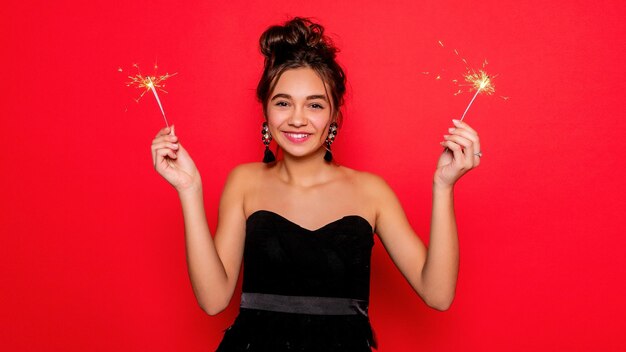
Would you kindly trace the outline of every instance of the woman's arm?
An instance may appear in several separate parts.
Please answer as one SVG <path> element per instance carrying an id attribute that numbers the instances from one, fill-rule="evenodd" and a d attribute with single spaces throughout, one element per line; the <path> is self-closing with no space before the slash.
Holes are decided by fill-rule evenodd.
<path id="1" fill-rule="evenodd" d="M 480 160 L 476 154 L 480 151 L 478 135 L 470 126 L 462 122 L 455 122 L 456 127 L 450 130 L 451 135 L 446 135 L 442 144 L 447 148 L 440 157 L 434 179 L 429 248 L 425 247 L 423 243 L 413 231 L 397 198 L 391 189 L 382 179 L 378 179 L 372 189 L 380 195 L 376 223 L 376 231 L 391 258 L 413 288 L 430 307 L 443 311 L 449 308 L 454 298 L 459 266 L 459 250 L 457 230 L 454 210 L 453 187 L 457 180 L 465 173 L 479 164 Z"/>
<path id="2" fill-rule="evenodd" d="M 241 180 L 241 170 L 235 169 L 229 176 L 224 189 L 220 203 L 217 232 L 214 240 L 211 236 L 207 223 L 204 209 L 202 187 L 187 189 L 179 192 L 184 218 L 186 247 L 188 270 L 195 296 L 201 308 L 210 315 L 218 314 L 228 306 L 235 289 L 242 260 L 245 235 L 245 216 L 243 212 L 243 200 Z"/>
<path id="3" fill-rule="evenodd" d="M 233 294 L 240 269 L 243 251 L 245 233 L 245 217 L 243 211 L 243 187 L 246 183 L 246 173 L 243 167 L 239 167 L 232 171 L 228 178 L 221 198 L 218 225 L 215 238 L 212 238 L 207 223 L 204 207 L 201 177 L 189 154 L 178 141 L 173 127 L 160 130 L 152 144 L 153 163 L 155 168 L 178 192 L 182 207 L 185 227 L 185 237 L 188 271 L 196 298 L 201 308 L 211 315 L 217 314 L 226 308 Z"/>
<path id="4" fill-rule="evenodd" d="M 429 298 L 432 307 L 439 310 L 447 310 L 454 299 L 459 267 L 459 250 L 457 229 L 453 205 L 453 188 L 440 188 L 434 184 L 433 193 L 429 248 L 421 274 L 422 286 L 428 290 L 423 294 Z"/>
<path id="5" fill-rule="evenodd" d="M 452 202 L 452 193 L 433 188 L 433 205 L 431 223 L 430 243 L 428 249 L 411 227 L 399 201 L 393 191 L 383 180 L 376 177 L 375 187 L 369 188 L 378 194 L 377 201 L 379 205 L 376 218 L 376 232 L 392 260 L 412 287 L 428 306 L 441 311 L 448 309 L 454 296 L 458 269 L 458 242 Z"/>

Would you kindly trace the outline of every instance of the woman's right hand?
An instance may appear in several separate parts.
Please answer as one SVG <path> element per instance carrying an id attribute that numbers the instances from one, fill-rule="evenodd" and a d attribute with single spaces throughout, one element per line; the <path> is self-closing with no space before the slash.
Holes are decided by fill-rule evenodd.
<path id="1" fill-rule="evenodd" d="M 178 137 L 175 134 L 173 126 L 164 128 L 158 132 L 151 146 L 153 165 L 156 171 L 170 183 L 178 192 L 201 187 L 201 180 L 200 175 L 191 157 L 178 141 Z"/>

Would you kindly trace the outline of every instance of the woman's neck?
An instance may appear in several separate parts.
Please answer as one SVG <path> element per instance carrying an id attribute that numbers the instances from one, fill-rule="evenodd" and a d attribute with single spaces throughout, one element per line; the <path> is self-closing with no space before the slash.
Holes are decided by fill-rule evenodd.
<path id="1" fill-rule="evenodd" d="M 292 185 L 305 188 L 312 187 L 328 182 L 331 178 L 333 164 L 326 162 L 323 157 L 326 151 L 324 148 L 320 148 L 317 152 L 307 156 L 301 157 L 297 157 L 287 154 L 283 154 L 283 158 L 279 161 L 277 171 L 280 178 L 285 182 Z"/>

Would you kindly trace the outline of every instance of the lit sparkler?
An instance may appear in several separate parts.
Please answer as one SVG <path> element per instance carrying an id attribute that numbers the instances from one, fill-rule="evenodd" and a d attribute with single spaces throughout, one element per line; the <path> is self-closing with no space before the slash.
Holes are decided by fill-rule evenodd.
<path id="1" fill-rule="evenodd" d="M 477 71 L 469 67 L 468 61 L 460 55 L 458 49 L 453 49 L 454 54 L 463 62 L 466 68 L 466 73 L 463 77 L 468 84 L 460 84 L 456 78 L 451 81 L 456 85 L 463 86 L 468 86 L 470 87 L 469 91 L 476 91 L 465 110 L 460 120 L 462 121 L 479 93 L 483 93 L 489 95 L 493 94 L 495 90 L 492 80 L 493 76 L 488 75 L 484 70 L 484 69 L 488 63 L 485 59 L 482 64 L 482 69 Z M 459 88 L 454 94 L 455 96 L 461 94 L 463 91 Z M 443 48 L 445 48 L 445 44 L 439 39 L 438 44 Z M 442 75 L 437 75 L 436 80 L 440 80 Z M 422 72 L 423 74 L 427 75 L 431 72 Z M 504 100 L 508 99 L 508 97 L 502 97 Z"/>
<path id="2" fill-rule="evenodd" d="M 138 89 L 143 90 L 139 97 L 135 100 L 138 102 L 144 95 L 147 91 L 151 90 L 156 100 L 166 124 L 169 128 L 169 124 L 168 122 L 162 105 L 157 92 L 157 89 L 165 93 L 168 93 L 162 88 L 166 85 L 162 83 L 162 82 L 177 74 L 178 73 L 168 74 L 157 76 L 156 73 L 157 65 L 154 66 L 155 70 L 155 75 L 149 76 L 151 75 L 143 76 L 141 73 L 137 64 L 132 65 L 136 68 L 138 73 L 134 76 L 127 76 L 130 80 L 127 84 L 127 86 L 134 86 Z"/>
<path id="3" fill-rule="evenodd" d="M 493 94 L 495 90 L 492 80 L 493 76 L 488 75 L 484 70 L 485 66 L 489 63 L 485 59 L 482 64 L 482 69 L 477 71 L 469 67 L 468 61 L 460 55 L 457 49 L 453 49 L 453 51 L 458 58 L 463 62 L 466 68 L 466 73 L 463 77 L 468 84 L 459 84 L 457 79 L 452 80 L 453 83 L 458 86 L 470 86 L 469 91 L 475 90 L 475 93 L 469 103 L 460 119 L 462 122 L 469 109 L 480 92 L 489 95 Z M 462 93 L 462 89 L 458 89 L 456 93 L 454 93 L 455 96 Z M 445 47 L 442 41 L 439 39 L 438 44 L 443 48 Z M 436 80 L 440 80 L 441 76 L 437 74 Z M 423 74 L 427 75 L 431 72 L 422 72 Z M 508 97 L 501 97 L 507 101 Z M 446 146 L 445 151 L 450 150 Z"/>
<path id="4" fill-rule="evenodd" d="M 485 94 L 489 95 L 493 94 L 495 90 L 490 77 L 485 71 L 481 70 L 477 72 L 471 72 L 465 75 L 465 80 L 471 85 L 473 89 L 476 89 L 476 92 L 465 110 L 460 120 L 462 121 L 470 107 L 478 95 L 481 91 Z"/>

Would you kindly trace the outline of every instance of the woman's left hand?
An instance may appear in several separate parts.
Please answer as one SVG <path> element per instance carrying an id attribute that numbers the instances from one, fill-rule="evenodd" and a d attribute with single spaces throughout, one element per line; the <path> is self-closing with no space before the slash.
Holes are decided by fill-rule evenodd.
<path id="1" fill-rule="evenodd" d="M 460 177 L 470 170 L 476 167 L 480 164 L 480 155 L 481 150 L 479 138 L 477 132 L 466 123 L 458 120 L 452 120 L 455 126 L 449 129 L 449 134 L 444 135 L 444 141 L 439 144 L 446 148 L 439 158 L 436 171 L 434 177 L 434 184 L 437 186 L 448 187 L 452 187 Z"/>

